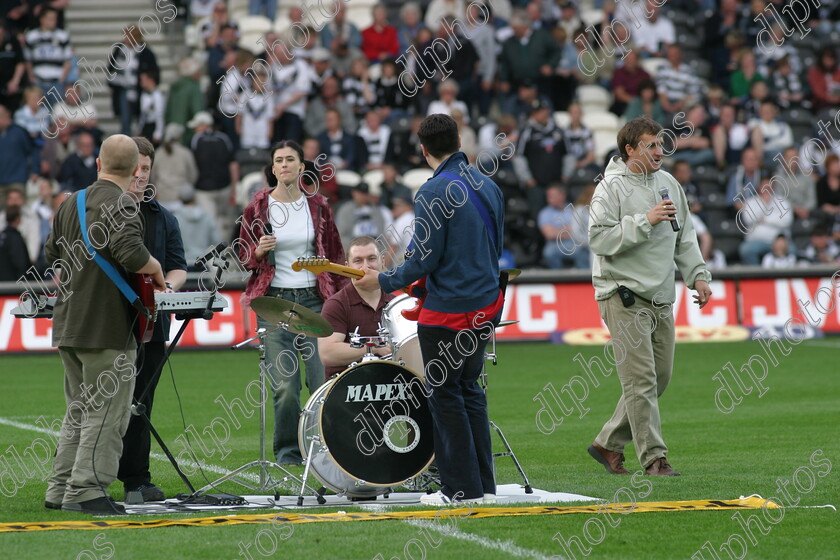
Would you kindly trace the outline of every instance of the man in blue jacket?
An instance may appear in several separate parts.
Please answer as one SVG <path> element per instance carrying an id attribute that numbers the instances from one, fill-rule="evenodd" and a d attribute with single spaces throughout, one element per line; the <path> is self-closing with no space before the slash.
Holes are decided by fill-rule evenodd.
<path id="1" fill-rule="evenodd" d="M 423 155 L 434 171 L 433 176 L 419 190 L 415 199 L 414 235 L 406 261 L 399 267 L 380 274 L 370 270 L 361 282 L 372 282 L 375 277 L 386 294 L 418 282 L 425 287 L 425 303 L 418 320 L 418 333 L 424 364 L 427 392 L 434 425 L 434 447 L 441 480 L 441 491 L 421 498 L 421 504 L 440 505 L 454 502 L 495 503 L 495 487 L 486 398 L 477 381 L 483 366 L 485 348 L 501 312 L 504 296 L 500 288 L 498 263 L 503 243 L 504 200 L 500 189 L 493 181 L 470 166 L 464 153 L 459 151 L 460 143 L 456 122 L 447 115 L 433 114 L 424 119 L 417 131 Z"/>

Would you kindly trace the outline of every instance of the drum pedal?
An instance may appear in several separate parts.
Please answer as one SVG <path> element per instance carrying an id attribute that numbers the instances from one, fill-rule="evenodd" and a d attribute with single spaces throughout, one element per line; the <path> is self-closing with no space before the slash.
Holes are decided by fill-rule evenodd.
<path id="1" fill-rule="evenodd" d="M 196 496 L 182 494 L 177 497 L 185 503 L 200 505 L 216 505 L 227 506 L 246 505 L 249 503 L 242 497 L 229 494 L 220 493 L 218 494 L 203 494 Z"/>

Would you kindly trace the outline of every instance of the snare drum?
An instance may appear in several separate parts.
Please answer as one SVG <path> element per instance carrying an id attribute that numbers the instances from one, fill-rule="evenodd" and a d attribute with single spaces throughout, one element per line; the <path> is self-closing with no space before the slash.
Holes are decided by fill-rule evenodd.
<path id="1" fill-rule="evenodd" d="M 387 330 L 392 349 L 391 359 L 403 363 L 422 377 L 424 377 L 424 365 L 417 332 L 417 322 L 406 319 L 401 315 L 401 311 L 413 308 L 417 303 L 417 299 L 407 294 L 402 294 L 391 301 L 383 309 L 381 322 L 383 327 Z"/>
<path id="2" fill-rule="evenodd" d="M 353 366 L 325 383 L 311 396 L 301 414 L 299 425 L 299 445 L 303 459 L 308 457 L 311 442 L 315 442 L 312 451 L 311 468 L 314 475 L 327 488 L 350 497 L 372 498 L 402 484 L 425 471 L 434 458 L 432 420 L 421 378 L 410 370 L 391 361 L 373 360 Z"/>

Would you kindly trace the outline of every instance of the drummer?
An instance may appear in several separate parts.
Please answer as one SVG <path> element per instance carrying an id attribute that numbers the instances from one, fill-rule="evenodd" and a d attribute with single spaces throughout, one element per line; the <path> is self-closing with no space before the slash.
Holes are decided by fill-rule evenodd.
<path id="1" fill-rule="evenodd" d="M 317 339 L 320 358 L 325 367 L 326 380 L 345 370 L 350 363 L 359 361 L 365 353 L 365 348 L 353 348 L 350 344 L 350 334 L 358 329 L 358 334 L 363 337 L 375 337 L 380 323 L 383 309 L 396 296 L 382 292 L 377 283 L 373 290 L 364 290 L 357 286 L 354 280 L 325 301 L 321 314 L 330 323 L 334 330 L 332 336 Z M 374 238 L 367 236 L 361 236 L 352 240 L 348 248 L 346 265 L 357 269 L 381 271 L 381 256 Z M 373 347 L 373 354 L 384 357 L 390 354 L 391 350 L 389 346 Z"/>

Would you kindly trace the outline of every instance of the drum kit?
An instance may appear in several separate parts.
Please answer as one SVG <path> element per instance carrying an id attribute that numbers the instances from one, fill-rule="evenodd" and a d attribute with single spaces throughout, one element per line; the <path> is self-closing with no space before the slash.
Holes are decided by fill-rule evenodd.
<path id="1" fill-rule="evenodd" d="M 406 319 L 401 312 L 416 306 L 416 299 L 404 293 L 391 301 L 383 310 L 377 336 L 361 336 L 356 332 L 348 334 L 351 347 L 367 349 L 365 355 L 313 392 L 300 414 L 298 440 L 305 468 L 301 479 L 283 467 L 266 459 L 265 427 L 266 403 L 272 401 L 263 397 L 260 409 L 260 459 L 242 466 L 206 488 L 231 479 L 244 484 L 236 475 L 255 466 L 260 467 L 260 482 L 258 486 L 248 483 L 244 485 L 257 490 L 277 492 L 277 484 L 268 474 L 268 468 L 278 469 L 287 479 L 300 483 L 298 505 L 302 505 L 305 489 L 312 488 L 319 503 L 324 503 L 323 496 L 328 489 L 351 500 L 371 500 L 382 494 L 386 497 L 399 486 L 423 491 L 440 482 L 435 475 L 433 429 L 416 322 Z M 266 396 L 265 336 L 278 329 L 314 337 L 328 337 L 334 332 L 329 323 L 311 309 L 274 297 L 257 297 L 250 306 L 261 318 L 276 325 L 273 329 L 258 329 L 256 336 L 238 344 L 233 348 L 249 346 L 255 339 L 259 341 L 261 389 Z M 532 492 L 529 481 L 500 428 L 491 421 L 490 425 L 499 436 L 506 451 L 494 454 L 494 458 L 510 457 L 522 478 L 527 494 Z M 492 338 L 492 349 L 484 357 L 496 364 L 495 332 Z M 307 484 L 310 472 L 323 486 L 316 490 Z M 390 353 L 383 358 L 373 353 L 374 348 L 390 348 Z M 481 387 L 486 391 L 487 378 L 485 366 L 480 378 Z M 499 327 L 514 323 L 502 322 Z"/>

